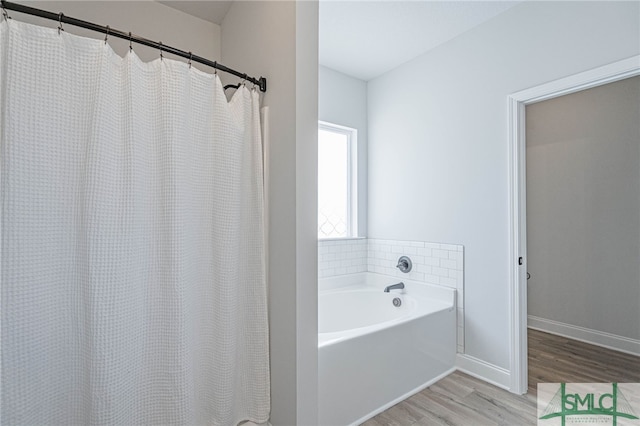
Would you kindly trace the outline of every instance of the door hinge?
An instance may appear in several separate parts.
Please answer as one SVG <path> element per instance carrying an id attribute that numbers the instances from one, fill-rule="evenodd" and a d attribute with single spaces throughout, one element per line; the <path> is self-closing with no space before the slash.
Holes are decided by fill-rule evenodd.
<path id="1" fill-rule="evenodd" d="M 519 257 L 518 259 L 518 263 L 519 265 L 523 265 L 523 257 Z"/>

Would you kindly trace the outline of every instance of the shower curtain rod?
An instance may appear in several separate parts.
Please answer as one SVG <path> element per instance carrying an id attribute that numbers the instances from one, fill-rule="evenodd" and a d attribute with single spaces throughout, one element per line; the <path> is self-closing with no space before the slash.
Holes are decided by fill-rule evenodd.
<path id="1" fill-rule="evenodd" d="M 209 66 L 221 71 L 234 75 L 257 85 L 262 92 L 266 92 L 267 80 L 263 77 L 257 79 L 227 67 L 214 61 L 212 61 L 182 50 L 137 36 L 133 35 L 129 33 L 103 26 L 90 22 L 66 16 L 62 13 L 55 13 L 3 0 L 0 0 L 1 6 L 4 9 L 32 15 L 91 30 L 105 34 L 109 37 L 112 36 L 154 48 Z"/>

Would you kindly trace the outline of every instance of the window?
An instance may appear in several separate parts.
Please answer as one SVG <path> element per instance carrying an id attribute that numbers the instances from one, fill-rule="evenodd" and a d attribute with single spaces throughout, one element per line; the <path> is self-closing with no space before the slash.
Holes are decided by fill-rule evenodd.
<path id="1" fill-rule="evenodd" d="M 324 122 L 319 122 L 318 143 L 318 238 L 348 238 L 357 236 L 357 170 L 356 166 L 357 160 L 356 150 L 357 142 L 357 130 Z"/>

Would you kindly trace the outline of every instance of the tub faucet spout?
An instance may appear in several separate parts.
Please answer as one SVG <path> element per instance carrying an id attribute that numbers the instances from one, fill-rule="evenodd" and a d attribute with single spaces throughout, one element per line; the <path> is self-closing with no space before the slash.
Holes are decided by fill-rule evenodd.
<path id="1" fill-rule="evenodd" d="M 384 292 L 388 292 L 387 293 L 391 290 L 398 289 L 404 289 L 405 287 L 404 283 L 402 282 L 398 282 L 400 283 L 395 284 L 385 287 Z"/>

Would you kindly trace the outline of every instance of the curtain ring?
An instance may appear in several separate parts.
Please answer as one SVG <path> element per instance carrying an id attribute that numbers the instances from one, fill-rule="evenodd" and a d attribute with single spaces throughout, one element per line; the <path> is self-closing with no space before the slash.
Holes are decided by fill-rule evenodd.
<path id="1" fill-rule="evenodd" d="M 133 33 L 129 32 L 129 43 L 130 53 L 132 50 L 132 34 Z"/>
<path id="2" fill-rule="evenodd" d="M 217 61 L 214 61 L 214 75 L 217 75 L 218 71 L 218 66 Z"/>
<path id="3" fill-rule="evenodd" d="M 59 20 L 58 33 L 59 35 L 61 31 L 64 31 L 64 28 L 62 26 L 62 18 L 64 15 L 61 11 L 59 14 Z"/>
<path id="4" fill-rule="evenodd" d="M 8 13 L 4 6 L 4 4 L 3 2 L 1 7 L 2 9 L 2 15 L 5 21 L 9 21 L 7 20 L 12 18 L 10 17 L 9 17 Z"/>
<path id="5" fill-rule="evenodd" d="M 159 41 L 160 57 L 161 61 L 163 61 L 163 53 L 162 46 L 163 46 L 161 41 Z"/>
<path id="6" fill-rule="evenodd" d="M 192 56 L 193 56 L 191 51 L 189 51 L 189 62 L 188 60 L 189 69 L 191 69 L 192 65 Z"/>
<path id="7" fill-rule="evenodd" d="M 104 43 L 107 44 L 107 42 L 108 36 L 110 32 L 110 28 L 108 24 L 106 27 L 106 32 L 104 40 Z"/>

